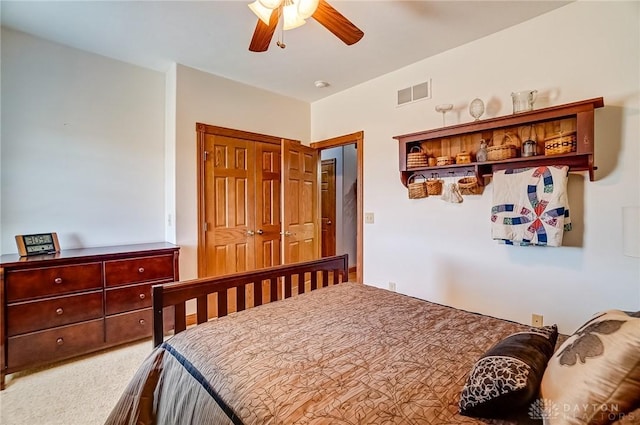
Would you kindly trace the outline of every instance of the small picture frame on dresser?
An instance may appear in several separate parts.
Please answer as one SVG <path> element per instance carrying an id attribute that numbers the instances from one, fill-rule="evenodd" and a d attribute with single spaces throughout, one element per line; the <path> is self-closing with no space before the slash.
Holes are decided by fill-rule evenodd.
<path id="1" fill-rule="evenodd" d="M 48 254 L 60 252 L 60 247 L 56 232 L 46 233 L 23 235 L 16 235 L 15 237 L 19 255 L 22 256 L 26 256 Z"/>

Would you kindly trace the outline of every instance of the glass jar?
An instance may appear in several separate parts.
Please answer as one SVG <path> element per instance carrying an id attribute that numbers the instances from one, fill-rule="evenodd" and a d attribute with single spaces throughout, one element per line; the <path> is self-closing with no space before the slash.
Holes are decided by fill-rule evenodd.
<path id="1" fill-rule="evenodd" d="M 530 139 L 523 142 L 522 147 L 522 157 L 526 157 L 535 156 L 537 155 L 537 145 L 535 141 L 531 139 Z"/>
<path id="2" fill-rule="evenodd" d="M 523 91 L 511 93 L 512 100 L 513 106 L 513 114 L 525 112 L 533 110 L 533 105 L 536 98 L 537 90 L 526 90 L 528 91 Z"/>

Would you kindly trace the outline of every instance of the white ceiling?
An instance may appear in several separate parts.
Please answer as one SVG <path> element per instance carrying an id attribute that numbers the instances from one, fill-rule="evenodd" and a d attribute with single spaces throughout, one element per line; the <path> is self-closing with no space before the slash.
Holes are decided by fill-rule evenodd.
<path id="1" fill-rule="evenodd" d="M 286 49 L 281 49 L 274 44 L 281 30 L 278 29 L 268 51 L 263 53 L 248 52 L 248 47 L 257 19 L 247 6 L 250 1 L 15 1 L 1 0 L 1 23 L 5 26 L 63 44 L 160 71 L 166 71 L 171 63 L 175 62 L 284 95 L 311 102 L 447 50 L 514 25 L 567 4 L 563 1 L 351 1 L 329 0 L 331 4 L 365 33 L 363 39 L 355 45 L 347 46 L 312 18 L 303 26 L 284 33 Z M 315 80 L 326 80 L 331 86 L 320 90 L 313 85 Z"/>

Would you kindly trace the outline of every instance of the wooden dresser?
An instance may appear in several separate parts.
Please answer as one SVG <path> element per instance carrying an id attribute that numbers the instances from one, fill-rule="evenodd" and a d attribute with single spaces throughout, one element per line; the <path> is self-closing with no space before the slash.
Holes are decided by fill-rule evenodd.
<path id="1" fill-rule="evenodd" d="M 22 258 L 15 254 L 2 255 L 0 261 L 0 389 L 4 389 L 6 374 L 152 336 L 151 285 L 179 280 L 178 257 L 179 247 L 168 243 L 145 244 L 66 250 L 57 253 Z"/>

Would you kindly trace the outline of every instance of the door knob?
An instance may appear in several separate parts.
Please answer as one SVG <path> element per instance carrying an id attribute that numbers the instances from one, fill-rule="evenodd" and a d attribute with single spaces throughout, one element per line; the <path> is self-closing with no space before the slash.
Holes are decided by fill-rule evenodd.
<path id="1" fill-rule="evenodd" d="M 255 232 L 252 230 L 247 230 L 247 235 L 250 236 L 254 236 Z"/>
<path id="2" fill-rule="evenodd" d="M 332 223 L 331 219 L 330 221 L 329 219 L 327 222 L 327 225 L 331 225 Z"/>
<path id="3" fill-rule="evenodd" d="M 255 232 L 259 235 L 261 235 L 265 232 L 261 229 L 260 229 Z"/>
<path id="4" fill-rule="evenodd" d="M 287 231 L 286 231 L 282 234 L 286 237 L 291 236 L 292 234 L 291 232 Z"/>

